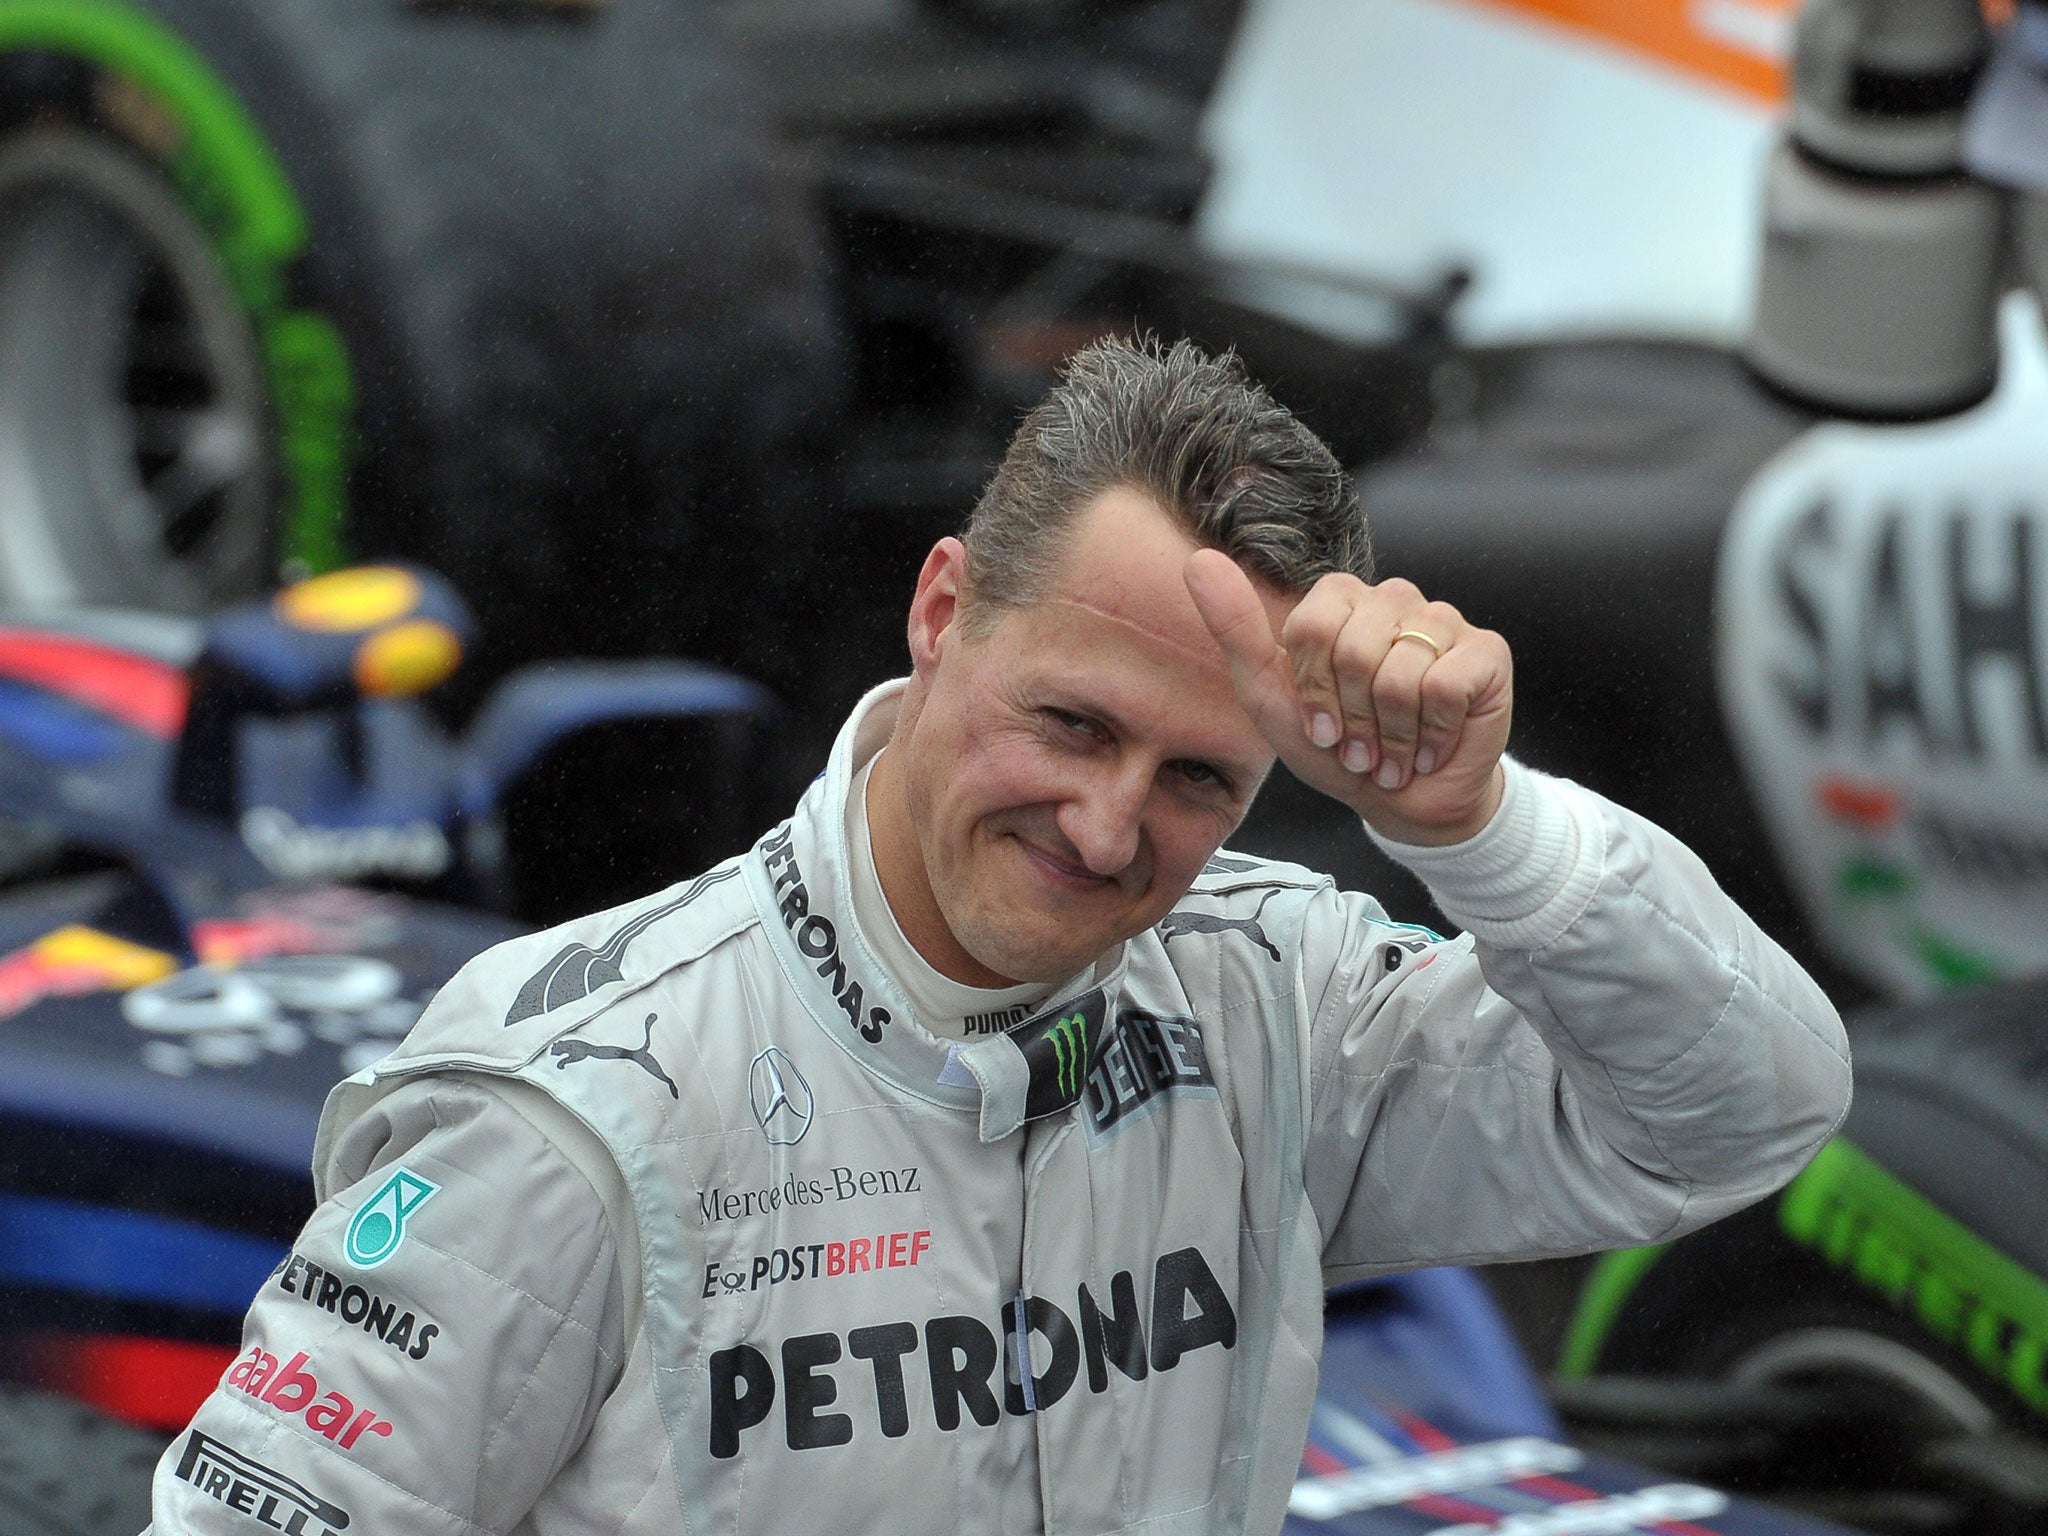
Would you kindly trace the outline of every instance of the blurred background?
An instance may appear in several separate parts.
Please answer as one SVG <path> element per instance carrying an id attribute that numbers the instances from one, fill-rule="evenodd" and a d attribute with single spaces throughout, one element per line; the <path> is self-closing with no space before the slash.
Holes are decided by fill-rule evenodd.
<path id="1" fill-rule="evenodd" d="M 1579 1440 L 1877 1531 L 2048 1531 L 2048 1058 L 2038 1040 L 2048 915 L 2048 5 L 1929 0 L 0 0 L 0 1352 L 17 1383 L 0 1479 L 26 1530 L 121 1529 L 136 1487 L 31 1497 L 36 1468 L 85 1435 L 142 1467 L 218 1375 L 240 1311 L 307 1209 L 306 1155 L 324 1087 L 387 1049 L 457 963 L 501 935 L 652 891 L 742 848 L 801 792 L 860 692 L 904 668 L 903 613 L 924 551 L 963 521 L 1016 422 L 1080 345 L 1135 330 L 1232 349 L 1357 472 L 1380 561 L 1511 640 L 1520 684 L 1515 751 L 1664 823 L 1854 1012 L 1860 1103 L 1847 1140 L 1781 1200 L 1684 1245 L 1489 1275 L 1525 1353 Z M 1237 842 L 1378 893 L 1395 916 L 1440 924 L 1423 892 L 1312 794 L 1275 781 Z"/>

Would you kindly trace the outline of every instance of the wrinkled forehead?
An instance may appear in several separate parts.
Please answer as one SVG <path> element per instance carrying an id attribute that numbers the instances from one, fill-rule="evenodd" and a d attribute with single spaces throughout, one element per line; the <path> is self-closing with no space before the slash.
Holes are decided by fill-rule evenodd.
<path id="1" fill-rule="evenodd" d="M 1068 527 L 1055 577 L 1041 596 L 1041 604 L 1085 609 L 1154 637 L 1161 644 L 1184 651 L 1191 661 L 1212 660 L 1220 667 L 1222 654 L 1202 623 L 1184 584 L 1183 569 L 1197 545 L 1192 536 L 1146 494 L 1133 488 L 1114 487 L 1102 493 Z"/>
<path id="2" fill-rule="evenodd" d="M 1039 599 L 1012 615 L 1018 645 L 1013 660 L 1021 678 L 1068 693 L 1064 706 L 1105 714 L 1146 734 L 1168 736 L 1188 755 L 1227 758 L 1249 768 L 1266 755 L 1265 744 L 1235 696 L 1221 649 L 1201 619 L 1182 576 L 1187 559 L 1198 547 L 1192 538 L 1146 497 L 1134 491 L 1110 491 L 1077 520 L 1057 575 Z"/>

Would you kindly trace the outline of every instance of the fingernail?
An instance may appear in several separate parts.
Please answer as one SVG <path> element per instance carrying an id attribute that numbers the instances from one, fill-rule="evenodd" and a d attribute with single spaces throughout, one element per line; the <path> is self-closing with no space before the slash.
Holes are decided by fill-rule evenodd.
<path id="1" fill-rule="evenodd" d="M 1345 744 L 1342 754 L 1342 763 L 1347 770 L 1356 774 L 1362 774 L 1371 766 L 1369 754 L 1364 741 L 1353 739 Z"/>
<path id="2" fill-rule="evenodd" d="M 1426 775 L 1432 772 L 1436 764 L 1436 759 L 1433 749 L 1425 747 L 1419 750 L 1415 763 L 1416 772 L 1421 775 Z"/>
<path id="3" fill-rule="evenodd" d="M 1310 736 L 1314 745 L 1319 748 L 1329 748 L 1337 743 L 1339 735 L 1338 723 L 1330 714 L 1319 712 L 1311 717 Z"/>
<path id="4" fill-rule="evenodd" d="M 1391 759 L 1385 759 L 1381 764 L 1376 779 L 1377 784 L 1382 788 L 1391 790 L 1397 787 L 1400 781 L 1400 771 L 1398 765 Z"/>

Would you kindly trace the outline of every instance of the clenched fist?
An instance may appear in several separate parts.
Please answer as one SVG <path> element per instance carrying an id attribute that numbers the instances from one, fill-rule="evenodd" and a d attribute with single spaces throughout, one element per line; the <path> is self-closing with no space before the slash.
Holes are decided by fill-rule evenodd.
<path id="1" fill-rule="evenodd" d="M 1499 762 L 1508 738 L 1512 707 L 1512 656 L 1501 635 L 1469 624 L 1453 606 L 1427 600 L 1413 584 L 1399 578 L 1371 585 L 1345 573 L 1325 576 L 1296 604 L 1276 634 L 1249 575 L 1219 550 L 1203 549 L 1188 557 L 1183 576 L 1200 616 L 1223 651 L 1238 699 L 1278 756 L 1298 778 L 1349 806 L 1384 837 L 1420 845 L 1460 842 L 1485 826 L 1500 802 L 1503 780 Z"/>

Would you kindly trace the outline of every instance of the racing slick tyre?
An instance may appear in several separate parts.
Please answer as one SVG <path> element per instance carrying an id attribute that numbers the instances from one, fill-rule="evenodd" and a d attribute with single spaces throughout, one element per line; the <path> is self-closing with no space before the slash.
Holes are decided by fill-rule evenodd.
<path id="1" fill-rule="evenodd" d="M 1845 1131 L 1778 1197 L 1671 1246 L 1608 1256 L 1590 1280 L 1559 1365 L 1569 1411 L 1573 1377 L 1625 1375 L 1708 1380 L 1742 1388 L 1818 1392 L 1821 1412 L 1722 1449 L 1696 1470 L 1768 1492 L 1816 1495 L 1823 1511 L 1883 1530 L 2036 1530 L 2048 1523 L 2048 1238 L 2038 1214 L 2048 1207 L 2048 985 L 2000 987 L 1864 1012 L 1850 1022 L 1857 1094 Z"/>
<path id="2" fill-rule="evenodd" d="M 286 568 L 401 555 L 441 568 L 478 606 L 497 657 L 661 649 L 744 663 L 745 606 L 729 577 L 743 553 L 771 547 L 786 568 L 803 546 L 792 528 L 838 387 L 836 333 L 820 238 L 753 91 L 694 0 L 465 7 L 383 0 L 0 0 L 0 603 L 78 602 L 196 612 L 260 589 Z"/>
<path id="3" fill-rule="evenodd" d="M 0 1536 L 131 1536 L 150 1522 L 150 1480 L 164 1440 L 65 1399 L 10 1386 L 0 1386 Z"/>

